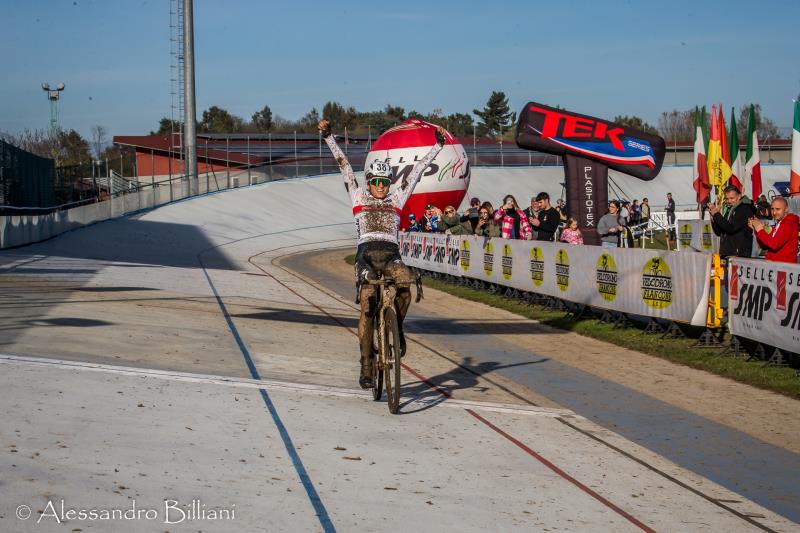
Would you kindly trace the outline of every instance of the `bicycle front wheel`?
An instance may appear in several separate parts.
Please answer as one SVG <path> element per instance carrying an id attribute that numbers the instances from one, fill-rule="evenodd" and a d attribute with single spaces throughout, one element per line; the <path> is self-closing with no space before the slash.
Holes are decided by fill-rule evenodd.
<path id="1" fill-rule="evenodd" d="M 386 310 L 384 317 L 384 323 L 385 327 L 383 352 L 384 358 L 384 379 L 386 387 L 389 409 L 392 414 L 396 414 L 399 410 L 401 373 L 400 357 L 401 353 L 400 348 L 400 338 L 398 320 L 395 310 L 390 308 Z"/>
<path id="2" fill-rule="evenodd" d="M 375 349 L 373 350 L 372 373 L 372 391 L 374 401 L 378 401 L 381 399 L 383 387 L 383 375 L 382 362 L 383 358 L 379 352 L 384 349 L 380 344 L 380 337 L 378 333 L 380 325 L 377 315 L 374 320 L 373 335 L 373 346 Z"/>

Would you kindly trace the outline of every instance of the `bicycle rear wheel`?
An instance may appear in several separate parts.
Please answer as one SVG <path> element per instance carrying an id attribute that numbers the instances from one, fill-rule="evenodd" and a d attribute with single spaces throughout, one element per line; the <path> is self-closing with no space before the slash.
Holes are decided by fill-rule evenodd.
<path id="1" fill-rule="evenodd" d="M 379 342 L 378 328 L 380 326 L 378 317 L 376 316 L 373 327 L 373 347 L 377 347 L 377 350 L 373 350 L 372 373 L 372 391 L 374 401 L 378 401 L 382 398 L 383 382 L 383 374 L 380 362 L 381 362 L 382 358 L 378 352 L 382 349 Z"/>
<path id="2" fill-rule="evenodd" d="M 396 414 L 399 410 L 400 394 L 401 369 L 400 362 L 400 337 L 397 316 L 394 309 L 390 308 L 386 310 L 384 318 L 385 330 L 383 352 L 383 361 L 384 373 L 389 409 L 392 414 Z"/>

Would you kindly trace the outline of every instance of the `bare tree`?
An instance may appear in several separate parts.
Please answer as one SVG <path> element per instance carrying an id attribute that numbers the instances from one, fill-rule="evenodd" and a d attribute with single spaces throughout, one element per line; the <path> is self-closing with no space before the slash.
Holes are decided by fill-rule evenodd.
<path id="1" fill-rule="evenodd" d="M 104 150 L 106 143 L 106 137 L 107 131 L 105 127 L 101 125 L 96 125 L 91 128 L 92 138 L 92 144 L 94 149 L 94 153 L 95 157 L 99 159 Z"/>
<path id="2" fill-rule="evenodd" d="M 694 123 L 693 110 L 682 111 L 675 110 L 668 112 L 662 112 L 658 122 L 658 130 L 660 134 L 667 142 L 688 141 L 692 141 L 695 133 Z"/>

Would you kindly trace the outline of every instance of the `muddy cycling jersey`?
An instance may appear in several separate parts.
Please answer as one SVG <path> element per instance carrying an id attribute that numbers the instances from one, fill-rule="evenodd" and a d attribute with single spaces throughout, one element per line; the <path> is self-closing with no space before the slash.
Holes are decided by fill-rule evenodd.
<path id="1" fill-rule="evenodd" d="M 438 143 L 416 164 L 406 180 L 401 183 L 382 200 L 373 197 L 366 188 L 359 187 L 350 163 L 336 142 L 333 135 L 328 135 L 325 140 L 339 165 L 341 171 L 345 180 L 345 187 L 349 193 L 356 225 L 359 245 L 366 242 L 384 241 L 398 244 L 397 235 L 402 209 L 420 180 L 424 171 L 430 164 L 442 148 Z"/>

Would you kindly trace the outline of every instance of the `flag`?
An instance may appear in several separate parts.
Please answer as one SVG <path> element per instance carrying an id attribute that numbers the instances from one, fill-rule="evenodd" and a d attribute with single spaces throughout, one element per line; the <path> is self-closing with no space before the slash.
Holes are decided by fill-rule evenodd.
<path id="1" fill-rule="evenodd" d="M 718 110 L 718 123 L 720 139 L 720 143 L 721 157 L 725 164 L 722 168 L 722 172 L 723 181 L 721 185 L 722 190 L 727 186 L 731 176 L 731 172 L 730 168 L 731 164 L 729 144 L 728 134 L 724 118 L 723 106 L 720 103 Z"/>
<path id="2" fill-rule="evenodd" d="M 732 106 L 731 113 L 731 122 L 729 140 L 729 162 L 731 169 L 730 185 L 735 186 L 742 194 L 746 193 L 743 185 L 744 173 L 741 162 L 741 155 L 735 116 L 734 108 Z"/>
<path id="3" fill-rule="evenodd" d="M 704 106 L 702 111 L 696 107 L 694 116 L 695 120 L 695 130 L 694 151 L 693 164 L 694 162 L 693 185 L 696 192 L 697 203 L 703 205 L 709 200 L 710 193 L 710 189 L 706 148 L 708 136 L 706 129 L 706 112 Z"/>
<path id="4" fill-rule="evenodd" d="M 792 149 L 789 192 L 791 196 L 800 194 L 800 100 L 795 100 L 792 140 Z"/>
<path id="5" fill-rule="evenodd" d="M 712 108 L 711 132 L 707 155 L 709 180 L 711 185 L 717 187 L 717 198 L 721 197 L 721 193 L 720 189 L 724 186 L 731 174 L 730 167 L 723 157 L 721 141 L 720 123 L 715 104 Z"/>
<path id="6" fill-rule="evenodd" d="M 760 164 L 760 157 L 756 127 L 755 108 L 751 103 L 748 124 L 745 171 L 747 176 L 746 183 L 750 182 L 751 191 L 753 200 L 756 200 L 762 193 L 761 169 Z"/>

